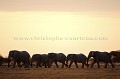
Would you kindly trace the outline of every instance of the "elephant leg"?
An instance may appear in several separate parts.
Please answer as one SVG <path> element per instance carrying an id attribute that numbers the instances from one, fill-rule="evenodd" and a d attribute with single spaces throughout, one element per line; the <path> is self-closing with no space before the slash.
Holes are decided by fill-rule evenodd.
<path id="1" fill-rule="evenodd" d="M 24 61 L 24 64 L 25 68 L 29 68 L 30 63 L 28 61 Z"/>
<path id="2" fill-rule="evenodd" d="M 67 67 L 68 67 L 68 63 L 67 65 L 64 61 L 64 65 Z"/>
<path id="3" fill-rule="evenodd" d="M 29 64 L 27 63 L 25 63 L 25 68 L 29 68 Z"/>
<path id="4" fill-rule="evenodd" d="M 15 68 L 16 62 L 17 61 L 14 61 L 13 68 Z"/>
<path id="5" fill-rule="evenodd" d="M 25 63 L 25 68 L 29 68 L 27 63 Z"/>
<path id="6" fill-rule="evenodd" d="M 55 61 L 56 67 L 59 68 L 57 62 L 58 61 Z"/>
<path id="7" fill-rule="evenodd" d="M 51 69 L 51 66 L 49 62 L 47 64 L 49 69 L 50 67 Z"/>
<path id="8" fill-rule="evenodd" d="M 32 63 L 31 62 L 31 67 L 33 67 Z"/>
<path id="9" fill-rule="evenodd" d="M 40 61 L 39 63 L 39 67 L 42 67 L 42 64 L 41 66 L 42 62 Z"/>
<path id="10" fill-rule="evenodd" d="M 97 62 L 98 68 L 100 68 L 99 62 Z"/>
<path id="11" fill-rule="evenodd" d="M 8 63 L 8 67 L 10 67 L 10 63 Z"/>
<path id="12" fill-rule="evenodd" d="M 74 62 L 76 66 L 77 69 L 78 67 L 78 66 L 77 62 Z"/>
<path id="13" fill-rule="evenodd" d="M 65 62 L 62 62 L 62 67 L 60 68 L 64 68 Z"/>
<path id="14" fill-rule="evenodd" d="M 45 68 L 47 68 L 47 64 L 45 62 Z"/>
<path id="15" fill-rule="evenodd" d="M 107 68 L 108 63 L 105 63 L 105 67 L 103 68 Z"/>
<path id="16" fill-rule="evenodd" d="M 43 64 L 42 65 L 46 68 L 47 68 L 47 64 L 44 60 L 44 62 L 39 62 Z M 42 67 L 42 66 L 41 65 L 41 67 Z"/>
<path id="17" fill-rule="evenodd" d="M 93 67 L 93 65 L 97 62 L 94 61 L 91 66 L 92 69 Z"/>
<path id="18" fill-rule="evenodd" d="M 85 63 L 85 64 L 88 69 L 89 65 Z"/>
<path id="19" fill-rule="evenodd" d="M 68 68 L 70 68 L 73 62 L 74 61 L 70 61 L 70 64 Z"/>
<path id="20" fill-rule="evenodd" d="M 31 67 L 33 67 L 33 61 L 30 62 Z"/>
<path id="21" fill-rule="evenodd" d="M 80 68 L 84 68 L 84 63 L 82 63 L 82 67 Z"/>
<path id="22" fill-rule="evenodd" d="M 66 67 L 68 67 L 68 64 L 65 64 Z"/>
<path id="23" fill-rule="evenodd" d="M 24 68 L 27 68 L 26 63 L 27 62 L 23 62 L 24 64 Z"/>
<path id="24" fill-rule="evenodd" d="M 8 67 L 10 67 L 10 58 L 8 61 Z"/>
<path id="25" fill-rule="evenodd" d="M 20 67 L 21 69 L 22 65 L 20 63 L 22 62 L 17 62 L 18 67 Z"/>
<path id="26" fill-rule="evenodd" d="M 38 68 L 39 65 L 39 61 L 37 61 L 36 69 L 37 68 Z"/>
<path id="27" fill-rule="evenodd" d="M 111 61 L 110 65 L 111 63 L 112 68 L 116 68 L 115 67 Z"/>

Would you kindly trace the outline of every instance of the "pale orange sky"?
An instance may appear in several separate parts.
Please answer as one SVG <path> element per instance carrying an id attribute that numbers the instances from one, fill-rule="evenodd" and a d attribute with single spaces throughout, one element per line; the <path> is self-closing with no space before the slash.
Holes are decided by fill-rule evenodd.
<path id="1" fill-rule="evenodd" d="M 7 56 L 9 51 L 12 50 L 16 49 L 20 50 L 24 50 L 28 51 L 31 55 L 35 53 L 39 53 L 58 52 L 62 52 L 66 54 L 71 53 L 83 53 L 86 55 L 88 54 L 90 50 L 94 50 L 107 51 L 116 50 L 120 49 L 120 38 L 119 34 L 120 24 L 120 1 L 118 0 L 0 0 L 0 28 L 1 26 L 0 33 L 0 40 L 1 38 L 0 45 L 0 52 L 3 56 Z M 34 37 L 32 36 L 41 37 L 46 37 L 44 36 L 52 37 L 56 37 L 54 36 L 61 37 L 94 37 L 105 37 L 109 39 L 107 40 L 77 40 L 57 40 L 53 41 L 49 40 L 41 41 L 43 40 L 14 40 L 14 37 Z"/>

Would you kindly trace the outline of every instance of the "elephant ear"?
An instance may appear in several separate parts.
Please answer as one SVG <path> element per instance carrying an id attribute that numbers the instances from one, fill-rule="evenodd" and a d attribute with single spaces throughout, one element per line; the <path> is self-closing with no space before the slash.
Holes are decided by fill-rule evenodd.
<path id="1" fill-rule="evenodd" d="M 9 53 L 9 57 L 7 58 L 9 58 L 13 57 L 14 51 L 10 51 Z"/>
<path id="2" fill-rule="evenodd" d="M 18 51 L 13 51 L 12 54 L 14 59 L 16 53 L 14 53 Z"/>
<path id="3" fill-rule="evenodd" d="M 16 50 L 15 50 L 11 52 L 13 58 L 17 57 L 15 56 L 20 56 L 19 52 L 20 54 L 20 52 Z"/>

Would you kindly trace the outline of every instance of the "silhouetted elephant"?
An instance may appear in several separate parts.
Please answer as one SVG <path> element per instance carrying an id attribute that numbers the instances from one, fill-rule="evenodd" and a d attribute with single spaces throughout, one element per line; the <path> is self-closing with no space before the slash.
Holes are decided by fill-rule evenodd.
<path id="1" fill-rule="evenodd" d="M 46 69 L 48 65 L 48 58 L 47 54 L 34 54 L 32 57 L 31 64 L 31 68 L 32 66 L 32 64 L 34 61 L 37 62 L 36 68 L 40 67 L 45 66 Z"/>
<path id="2" fill-rule="evenodd" d="M 4 59 L 1 55 L 0 57 L 0 66 L 3 64 L 4 60 Z"/>
<path id="3" fill-rule="evenodd" d="M 104 68 L 107 68 L 107 64 L 110 63 L 112 66 L 112 68 L 114 68 L 114 64 L 113 66 L 112 62 L 110 53 L 106 52 L 92 51 L 91 50 L 88 56 L 88 62 L 90 58 L 93 57 L 94 59 L 93 64 L 92 62 L 91 69 L 96 62 L 98 64 L 98 68 L 100 68 L 99 62 L 105 62 L 106 63 Z"/>
<path id="4" fill-rule="evenodd" d="M 67 68 L 67 64 L 65 64 L 66 58 L 66 56 L 62 53 L 48 53 L 49 65 L 50 68 L 53 62 L 55 63 L 57 68 L 59 68 L 57 62 L 58 62 L 62 63 L 62 67 L 60 68 L 64 68 L 64 64 Z"/>
<path id="5" fill-rule="evenodd" d="M 114 63 L 116 62 L 120 62 L 120 51 L 112 51 L 109 53 L 113 56 L 112 59 Z"/>
<path id="6" fill-rule="evenodd" d="M 36 62 L 37 63 L 36 68 L 37 68 L 39 67 L 37 66 L 42 67 L 41 64 L 41 55 L 39 54 L 35 54 L 32 56 L 31 63 L 31 68 L 33 66 L 33 62 Z"/>
<path id="7" fill-rule="evenodd" d="M 87 57 L 83 54 L 68 54 L 67 57 L 67 65 L 69 60 L 70 62 L 69 68 L 70 68 L 73 62 L 74 62 L 77 68 L 78 68 L 78 64 L 76 63 L 82 63 L 82 67 L 83 69 L 85 64 L 88 68 L 89 65 L 87 63 Z"/>
<path id="8" fill-rule="evenodd" d="M 16 62 L 20 68 L 21 67 L 23 66 L 19 64 L 22 62 L 24 64 L 25 68 L 28 68 L 30 64 L 30 58 L 29 60 L 30 56 L 29 53 L 26 51 L 22 51 L 13 50 L 11 51 L 10 51 L 8 56 L 9 60 L 8 63 L 8 67 L 10 67 L 10 62 L 12 57 L 14 62 L 13 64 L 13 68 L 15 68 Z"/>

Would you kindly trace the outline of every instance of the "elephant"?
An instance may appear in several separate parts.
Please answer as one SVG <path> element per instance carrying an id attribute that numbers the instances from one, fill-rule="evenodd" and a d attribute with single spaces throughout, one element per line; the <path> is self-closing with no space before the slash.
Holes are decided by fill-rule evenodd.
<path id="1" fill-rule="evenodd" d="M 4 59 L 1 55 L 0 57 L 0 66 L 3 64 L 4 60 Z"/>
<path id="2" fill-rule="evenodd" d="M 40 67 L 45 66 L 46 69 L 48 65 L 48 58 L 47 54 L 34 54 L 32 57 L 31 66 L 32 68 L 32 64 L 34 61 L 37 62 L 36 68 Z"/>
<path id="3" fill-rule="evenodd" d="M 82 67 L 80 68 L 84 68 L 84 66 L 85 64 L 88 68 L 89 65 L 87 63 L 87 57 L 83 54 L 68 54 L 67 57 L 67 65 L 69 60 L 70 61 L 70 65 L 68 67 L 70 68 L 73 62 L 75 63 L 76 67 L 77 68 L 78 68 L 78 64 L 76 63 L 82 63 Z"/>
<path id="4" fill-rule="evenodd" d="M 120 51 L 111 51 L 110 54 L 112 55 L 112 59 L 114 63 L 119 62 L 120 62 Z"/>
<path id="5" fill-rule="evenodd" d="M 41 62 L 42 66 L 45 66 L 45 68 L 49 67 L 49 62 L 48 55 L 46 54 L 42 54 L 42 58 Z"/>
<path id="6" fill-rule="evenodd" d="M 37 62 L 36 68 L 38 68 L 38 66 L 41 67 L 41 63 L 40 65 L 41 61 L 41 55 L 39 54 L 35 54 L 32 56 L 31 63 L 31 68 L 33 66 L 33 62 Z"/>
<path id="7" fill-rule="evenodd" d="M 13 62 L 13 68 L 15 68 L 16 62 L 20 68 L 21 67 L 22 67 L 21 63 L 23 63 L 26 69 L 27 68 L 28 68 L 30 64 L 30 56 L 28 52 L 26 51 L 20 51 L 16 50 L 12 50 L 9 52 L 8 59 L 9 59 L 8 63 L 8 67 L 10 67 L 10 62 L 13 57 L 14 64 Z"/>
<path id="8" fill-rule="evenodd" d="M 119 56 L 120 58 L 120 51 L 111 51 L 110 54 L 114 56 Z"/>
<path id="9" fill-rule="evenodd" d="M 109 63 L 113 66 L 111 67 L 114 68 L 114 65 L 113 65 L 110 53 L 106 52 L 94 51 L 90 51 L 90 54 L 89 52 L 87 63 L 92 56 L 94 59 L 94 61 L 92 63 L 91 68 L 93 68 L 93 66 L 96 62 L 98 66 L 98 68 L 100 68 L 99 62 L 103 62 L 106 63 L 104 68 L 107 68 L 107 64 Z"/>
<path id="10" fill-rule="evenodd" d="M 55 63 L 57 68 L 59 68 L 58 64 L 56 63 L 58 62 L 62 63 L 62 67 L 60 68 L 64 68 L 64 64 L 67 68 L 66 60 L 66 56 L 62 53 L 48 53 L 49 64 L 49 68 L 52 66 L 53 62 Z"/>

